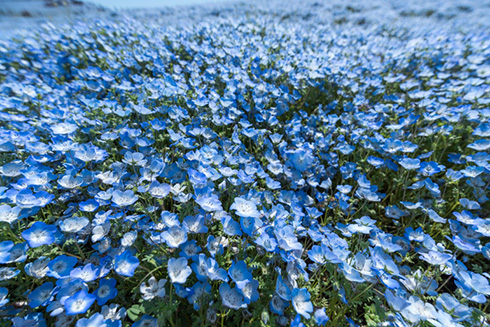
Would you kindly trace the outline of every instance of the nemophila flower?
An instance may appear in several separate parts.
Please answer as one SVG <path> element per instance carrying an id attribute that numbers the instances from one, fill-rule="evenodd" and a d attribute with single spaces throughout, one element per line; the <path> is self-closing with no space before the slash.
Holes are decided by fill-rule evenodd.
<path id="1" fill-rule="evenodd" d="M 277 242 L 275 239 L 265 232 L 262 232 L 259 236 L 255 241 L 256 244 L 261 246 L 268 252 L 274 252 L 277 246 Z"/>
<path id="2" fill-rule="evenodd" d="M 490 139 L 480 139 L 482 140 L 478 140 L 468 145 L 467 147 L 478 151 L 488 151 L 486 150 L 490 149 Z"/>
<path id="3" fill-rule="evenodd" d="M 110 326 L 112 321 L 107 321 L 103 315 L 99 313 L 94 314 L 88 318 L 82 318 L 78 320 L 77 321 L 75 327 L 108 327 Z"/>
<path id="4" fill-rule="evenodd" d="M 437 163 L 433 161 L 429 162 L 422 162 L 419 171 L 422 175 L 427 176 L 432 176 L 436 174 L 445 170 L 445 166 Z"/>
<path id="5" fill-rule="evenodd" d="M 273 313 L 280 315 L 284 315 L 284 310 L 289 306 L 289 302 L 282 299 L 277 295 L 273 295 L 270 302 L 270 308 Z"/>
<path id="6" fill-rule="evenodd" d="M 43 318 L 42 313 L 30 313 L 25 316 L 21 318 L 22 317 L 16 317 L 12 318 L 13 327 L 46 327 L 46 320 Z"/>
<path id="7" fill-rule="evenodd" d="M 222 211 L 223 210 L 221 201 L 220 201 L 218 196 L 214 194 L 208 194 L 210 195 L 205 195 L 197 197 L 196 202 L 196 203 L 200 205 L 202 209 L 208 212 L 218 211 Z"/>
<path id="8" fill-rule="evenodd" d="M 303 245 L 299 242 L 297 237 L 292 226 L 288 225 L 279 228 L 275 228 L 274 233 L 277 239 L 278 246 L 287 251 L 298 251 L 303 249 Z"/>
<path id="9" fill-rule="evenodd" d="M 55 290 L 54 287 L 53 283 L 49 282 L 47 282 L 40 286 L 30 293 L 29 294 L 28 299 L 29 297 L 29 305 L 31 308 L 35 308 L 39 306 L 46 306 L 52 298 L 54 294 L 53 294 Z"/>
<path id="10" fill-rule="evenodd" d="M 69 189 L 74 189 L 81 186 L 83 183 L 83 178 L 80 176 L 75 176 L 71 174 L 67 174 L 69 175 L 64 175 L 62 178 L 58 179 L 58 183 L 62 188 Z"/>
<path id="11" fill-rule="evenodd" d="M 110 278 L 112 279 L 101 279 L 99 283 L 99 288 L 93 293 L 96 297 L 97 305 L 102 306 L 108 302 L 110 300 L 114 299 L 118 293 L 118 291 L 116 287 L 115 288 L 116 283 L 116 279 Z"/>
<path id="12" fill-rule="evenodd" d="M 483 255 L 486 259 L 490 260 L 490 243 L 488 243 L 484 246 L 483 246 L 481 250 Z"/>
<path id="13" fill-rule="evenodd" d="M 19 160 L 14 160 L 2 166 L 0 166 L 0 175 L 8 177 L 16 177 L 21 175 L 22 173 L 21 171 L 26 168 L 23 162 Z"/>
<path id="14" fill-rule="evenodd" d="M 180 225 L 179 217 L 174 213 L 171 213 L 167 211 L 162 211 L 161 214 L 162 223 L 167 227 L 181 226 Z"/>
<path id="15" fill-rule="evenodd" d="M 310 317 L 310 313 L 313 312 L 313 306 L 310 300 L 310 294 L 306 288 L 302 288 L 302 289 L 295 288 L 292 292 L 292 303 L 295 310 L 298 314 L 300 314 L 307 319 L 311 318 Z"/>
<path id="16" fill-rule="evenodd" d="M 76 293 L 83 290 L 88 292 L 89 288 L 88 289 L 87 283 L 80 279 L 66 278 L 57 281 L 56 285 L 59 287 L 58 293 L 56 295 L 56 299 L 64 301 L 64 299 L 72 296 Z M 54 316 L 56 311 L 62 312 L 62 304 L 60 303 L 52 302 L 50 306 L 48 307 L 48 311 L 53 311 L 52 313 Z M 55 310 L 52 310 L 50 307 L 53 306 Z"/>
<path id="17" fill-rule="evenodd" d="M 124 191 L 115 190 L 112 194 L 112 203 L 119 207 L 124 207 L 132 205 L 138 200 L 138 197 L 134 193 L 132 190 L 127 190 L 123 192 Z"/>
<path id="18" fill-rule="evenodd" d="M 104 305 L 101 310 L 101 314 L 107 319 L 109 319 L 115 322 L 122 320 L 126 317 L 127 313 L 127 310 L 123 307 L 122 307 L 118 304 L 112 304 L 108 305 Z"/>
<path id="19" fill-rule="evenodd" d="M 207 179 L 206 175 L 201 172 L 191 168 L 187 170 L 187 172 L 189 177 L 189 181 L 194 185 L 204 185 L 207 183 Z"/>
<path id="20" fill-rule="evenodd" d="M 0 263 L 5 264 L 15 262 L 24 262 L 27 258 L 27 253 L 28 247 L 27 243 L 18 243 L 14 245 L 12 241 L 5 241 L 0 243 Z"/>
<path id="21" fill-rule="evenodd" d="M 20 211 L 21 213 L 21 208 L 19 207 L 10 207 L 12 206 L 6 204 L 2 204 L 1 206 L 0 204 L 0 221 L 2 222 L 6 222 L 10 224 L 16 221 L 19 217 Z"/>
<path id="22" fill-rule="evenodd" d="M 230 236 L 241 236 L 242 234 L 241 227 L 239 223 L 235 221 L 232 217 L 228 216 L 226 216 L 220 219 L 223 226 L 223 229 L 224 233 Z"/>
<path id="23" fill-rule="evenodd" d="M 252 274 L 248 271 L 248 267 L 244 261 L 239 261 L 237 262 L 233 262 L 228 272 L 233 281 L 238 282 L 246 280 L 252 280 Z"/>
<path id="24" fill-rule="evenodd" d="M 292 321 L 291 320 L 291 325 L 289 326 L 294 327 L 306 327 L 306 325 L 302 323 L 301 319 L 301 315 L 299 314 L 298 313 Z"/>
<path id="25" fill-rule="evenodd" d="M 387 302 L 393 309 L 397 311 L 401 311 L 402 310 L 410 305 L 411 304 L 402 297 L 396 295 L 388 289 L 387 289 L 384 294 Z"/>
<path id="26" fill-rule="evenodd" d="M 92 232 L 91 239 L 93 243 L 103 240 L 103 239 L 109 232 L 111 227 L 110 222 L 106 221 L 101 224 L 97 224 L 97 225 L 93 227 Z"/>
<path id="27" fill-rule="evenodd" d="M 187 228 L 183 226 L 182 227 L 176 226 L 172 226 L 166 231 L 161 234 L 161 237 L 167 244 L 169 246 L 172 248 L 177 248 L 181 245 L 186 242 L 188 238 L 187 235 Z"/>
<path id="28" fill-rule="evenodd" d="M 227 271 L 224 269 L 219 267 L 219 266 L 216 260 L 212 258 L 207 258 L 205 264 L 205 272 L 207 277 L 211 280 L 220 280 L 226 282 L 229 280 Z"/>
<path id="29" fill-rule="evenodd" d="M 431 264 L 436 265 L 440 265 L 445 264 L 448 260 L 452 258 L 452 255 L 435 251 L 430 251 L 426 253 L 422 253 L 420 256 L 421 259 Z"/>
<path id="30" fill-rule="evenodd" d="M 23 189 L 16 194 L 15 200 L 15 204 L 22 209 L 28 209 L 38 207 L 43 207 L 52 202 L 54 195 L 50 194 L 45 191 L 41 191 L 34 194 L 30 189 Z"/>
<path id="31" fill-rule="evenodd" d="M 234 202 L 230 207 L 231 210 L 235 210 L 235 214 L 241 217 L 260 218 L 260 212 L 258 211 L 255 203 L 251 201 L 240 198 L 235 198 Z"/>
<path id="32" fill-rule="evenodd" d="M 67 233 L 77 233 L 79 232 L 87 226 L 90 222 L 88 218 L 84 217 L 72 217 L 61 221 L 59 224 L 61 231 Z"/>
<path id="33" fill-rule="evenodd" d="M 89 282 L 93 281 L 97 279 L 100 273 L 100 267 L 97 267 L 90 263 L 82 267 L 78 267 L 74 269 L 70 272 L 70 277 L 74 278 L 78 278 L 84 280 L 85 282 Z"/>
<path id="34" fill-rule="evenodd" d="M 79 204 L 80 211 L 85 212 L 92 212 L 96 211 L 99 207 L 99 203 L 96 201 L 92 199 L 89 199 L 89 200 L 81 202 Z"/>
<path id="35" fill-rule="evenodd" d="M 487 237 L 490 237 L 490 219 L 476 219 L 475 224 L 476 222 L 476 231 Z"/>
<path id="36" fill-rule="evenodd" d="M 408 290 L 422 294 L 426 293 L 431 296 L 436 296 L 437 294 L 436 290 L 438 286 L 437 282 L 431 278 L 430 279 L 426 276 L 419 270 L 411 275 L 403 276 L 399 279 Z"/>
<path id="37" fill-rule="evenodd" d="M 142 298 L 145 300 L 150 300 L 157 296 L 161 298 L 165 297 L 166 292 L 165 291 L 165 285 L 167 280 L 166 279 L 162 279 L 158 281 L 153 276 L 148 280 L 148 284 L 144 281 L 140 286 L 140 291 L 142 294 Z"/>
<path id="38" fill-rule="evenodd" d="M 179 256 L 184 257 L 188 259 L 192 259 L 194 261 L 198 259 L 199 252 L 201 251 L 201 247 L 198 246 L 196 240 L 190 240 L 180 245 L 180 249 L 182 250 L 179 254 Z"/>
<path id="39" fill-rule="evenodd" d="M 54 259 L 49 262 L 47 266 L 48 269 L 46 273 L 48 276 L 57 278 L 58 279 L 63 278 L 69 276 L 70 272 L 74 267 L 78 260 L 74 257 L 64 255 L 60 255 Z"/>
<path id="40" fill-rule="evenodd" d="M 143 154 L 139 152 L 135 152 L 127 151 L 124 156 L 123 160 L 121 161 L 129 165 L 138 166 L 143 166 L 145 165 L 147 161 L 145 158 L 144 154 Z"/>
<path id="41" fill-rule="evenodd" d="M 424 235 L 425 235 L 421 227 L 420 227 L 415 230 L 414 231 L 412 227 L 410 227 L 405 230 L 405 235 L 410 241 L 414 241 L 421 242 L 424 240 Z"/>
<path id="42" fill-rule="evenodd" d="M 322 309 L 317 309 L 314 314 L 315 323 L 320 326 L 322 326 L 326 324 L 329 320 L 329 318 L 326 314 L 325 312 L 325 308 L 320 308 Z"/>
<path id="43" fill-rule="evenodd" d="M 56 238 L 57 230 L 56 226 L 46 224 L 40 221 L 36 221 L 30 228 L 26 230 L 21 233 L 22 237 L 27 241 L 30 247 L 35 248 L 44 245 L 49 245 L 54 243 Z"/>
<path id="44" fill-rule="evenodd" d="M 1 287 L 0 290 L 0 308 L 4 307 L 9 301 L 10 300 L 6 298 L 8 294 L 8 289 L 4 287 Z"/>
<path id="45" fill-rule="evenodd" d="M 415 296 L 410 296 L 408 301 L 409 305 L 402 310 L 401 311 L 402 315 L 412 323 L 416 323 L 420 321 L 426 321 L 427 319 L 434 318 L 436 313 L 436 309 L 430 304 L 424 302 Z"/>
<path id="46" fill-rule="evenodd" d="M 97 162 L 103 161 L 108 155 L 108 153 L 104 150 L 97 147 L 91 144 L 80 144 L 74 154 L 74 157 L 82 161 L 87 163 L 92 161 Z"/>
<path id="47" fill-rule="evenodd" d="M 288 301 L 290 301 L 292 297 L 292 287 L 285 281 L 283 279 L 281 275 L 279 275 L 276 282 L 276 294 L 280 296 L 283 300 Z"/>
<path id="48" fill-rule="evenodd" d="M 490 287 L 488 279 L 482 275 L 468 271 L 460 271 L 456 276 L 457 280 L 455 283 L 463 292 L 463 296 L 467 298 L 472 301 L 479 303 L 486 303 L 486 296 L 490 295 Z"/>
<path id="49" fill-rule="evenodd" d="M 139 258 L 134 257 L 129 250 L 127 250 L 122 253 L 118 255 L 115 256 L 114 265 L 115 272 L 122 276 L 131 277 L 133 276 L 134 272 L 139 265 L 140 263 L 138 259 Z"/>
<path id="50" fill-rule="evenodd" d="M 42 256 L 37 259 L 33 262 L 30 262 L 25 265 L 24 269 L 26 273 L 30 276 L 37 278 L 42 278 L 47 275 L 48 269 L 48 264 L 51 260 L 52 259 L 48 258 Z"/>
<path id="51" fill-rule="evenodd" d="M 243 280 L 245 281 L 240 281 L 236 283 L 238 291 L 243 295 L 245 303 L 249 304 L 258 300 L 259 298 L 259 291 L 258 293 L 259 282 L 255 280 Z"/>
<path id="52" fill-rule="evenodd" d="M 200 253 L 202 254 L 199 254 L 197 262 L 192 263 L 191 266 L 192 269 L 196 275 L 196 278 L 200 281 L 206 281 L 208 277 L 206 273 L 206 256 L 204 253 Z"/>
<path id="53" fill-rule="evenodd" d="M 214 257 L 217 255 L 215 254 L 221 254 L 224 252 L 224 248 L 222 242 L 221 244 L 221 239 L 220 237 L 216 238 L 212 235 L 209 235 L 207 239 L 207 243 L 206 247 L 210 254 Z"/>
<path id="54" fill-rule="evenodd" d="M 183 225 L 192 233 L 205 233 L 208 231 L 208 227 L 205 225 L 206 221 L 204 216 L 202 215 L 198 215 L 194 216 L 188 216 L 184 218 Z"/>
<path id="55" fill-rule="evenodd" d="M 346 263 L 341 263 L 340 268 L 346 279 L 352 282 L 362 283 L 366 280 L 361 276 L 360 272 L 350 265 Z"/>
<path id="56" fill-rule="evenodd" d="M 434 210 L 428 208 L 427 213 L 429 217 L 429 218 L 435 222 L 444 223 L 448 220 L 438 215 Z"/>
<path id="57" fill-rule="evenodd" d="M 139 320 L 131 325 L 131 327 L 157 327 L 158 325 L 158 320 L 155 318 L 148 315 L 143 315 Z"/>
<path id="58" fill-rule="evenodd" d="M 96 299 L 96 295 L 90 294 L 85 290 L 81 290 L 65 300 L 64 305 L 67 315 L 73 315 L 82 314 L 86 312 L 92 305 Z"/>
<path id="59" fill-rule="evenodd" d="M 125 247 L 130 247 L 134 242 L 137 239 L 138 235 L 137 231 L 131 231 L 124 234 L 122 239 L 121 240 L 121 245 Z"/>
<path id="60" fill-rule="evenodd" d="M 405 158 L 404 158 L 399 161 L 399 164 L 403 167 L 408 170 L 415 170 L 420 168 L 421 161 L 419 159 Z"/>
<path id="61" fill-rule="evenodd" d="M 153 197 L 158 198 L 163 198 L 167 196 L 170 193 L 171 189 L 170 185 L 164 183 L 160 183 L 157 181 L 153 181 L 150 185 L 148 189 L 148 191 Z"/>
<path id="62" fill-rule="evenodd" d="M 476 201 L 473 201 L 466 198 L 463 198 L 459 200 L 459 201 L 462 206 L 469 210 L 476 210 L 481 209 L 481 208 L 480 204 Z"/>
<path id="63" fill-rule="evenodd" d="M 20 270 L 10 267 L 0 267 L 0 281 L 3 281 L 11 279 L 17 276 L 20 272 Z"/>
<path id="64" fill-rule="evenodd" d="M 223 305 L 229 308 L 237 310 L 241 308 L 246 308 L 247 306 L 243 296 L 240 294 L 236 288 L 231 288 L 229 284 L 228 283 L 224 283 L 220 285 L 219 289 L 219 293 L 220 293 Z"/>
<path id="65" fill-rule="evenodd" d="M 176 283 L 181 284 L 185 283 L 185 282 L 192 272 L 192 270 L 188 265 L 187 259 L 183 258 L 177 258 L 179 259 L 171 258 L 168 262 L 168 273 L 172 283 Z"/>
<path id="66" fill-rule="evenodd" d="M 251 217 L 241 217 L 240 220 L 240 225 L 243 232 L 251 236 L 256 230 L 262 226 L 262 222 L 260 219 Z"/>

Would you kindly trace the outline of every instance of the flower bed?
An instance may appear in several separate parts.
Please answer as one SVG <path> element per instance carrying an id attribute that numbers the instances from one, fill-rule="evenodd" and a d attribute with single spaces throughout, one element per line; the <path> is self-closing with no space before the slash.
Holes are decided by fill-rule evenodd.
<path id="1" fill-rule="evenodd" d="M 472 11 L 489 12 L 483 7 L 458 7 L 454 4 L 397 7 L 377 24 L 375 15 L 384 9 L 308 2 L 289 6 L 264 4 L 218 6 L 197 16 L 189 15 L 187 27 L 177 14 L 175 25 L 163 25 L 155 13 L 153 22 L 116 18 L 64 27 L 49 26 L 0 42 L 0 317 L 5 325 L 22 326 L 348 326 L 488 326 L 490 237 L 489 203 L 490 165 L 490 41 L 486 22 L 468 20 Z"/>

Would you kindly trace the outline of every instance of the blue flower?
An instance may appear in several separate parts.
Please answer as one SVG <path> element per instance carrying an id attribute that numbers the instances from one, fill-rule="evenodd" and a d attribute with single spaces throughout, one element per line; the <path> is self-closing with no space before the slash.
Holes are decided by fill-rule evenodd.
<path id="1" fill-rule="evenodd" d="M 78 233 L 90 223 L 89 219 L 85 217 L 72 217 L 64 220 L 60 221 L 59 225 L 62 232 L 69 233 Z"/>
<path id="2" fill-rule="evenodd" d="M 415 170 L 420 168 L 420 163 L 422 162 L 418 159 L 404 158 L 403 159 L 399 161 L 399 164 L 408 170 Z"/>
<path id="3" fill-rule="evenodd" d="M 289 306 L 289 302 L 284 300 L 277 295 L 273 295 L 273 296 L 270 302 L 270 308 L 273 313 L 280 315 L 284 315 L 284 310 Z"/>
<path id="4" fill-rule="evenodd" d="M 89 294 L 86 290 L 81 290 L 65 300 L 64 305 L 67 315 L 73 315 L 82 314 L 86 312 L 92 305 L 95 301 L 97 297 L 92 294 Z"/>
<path id="5" fill-rule="evenodd" d="M 49 282 L 46 282 L 40 286 L 30 293 L 28 297 L 29 301 L 29 305 L 31 308 L 35 308 L 39 306 L 46 306 L 52 298 L 54 294 L 54 287 L 53 283 Z"/>
<path id="6" fill-rule="evenodd" d="M 252 275 L 248 270 L 246 263 L 243 261 L 239 261 L 237 262 L 233 262 L 228 272 L 233 281 L 238 282 L 246 280 L 251 280 L 253 279 Z"/>
<path id="7" fill-rule="evenodd" d="M 101 306 L 105 304 L 110 300 L 115 298 L 118 293 L 118 291 L 116 287 L 115 288 L 116 283 L 116 279 L 112 278 L 110 279 L 101 279 L 99 283 L 99 287 L 95 292 L 96 299 L 99 306 Z"/>
<path id="8" fill-rule="evenodd" d="M 49 276 L 54 277 L 58 279 L 63 278 L 68 276 L 76 264 L 78 260 L 72 256 L 61 255 L 50 261 L 47 266 L 48 270 L 46 274 Z"/>
<path id="9" fill-rule="evenodd" d="M 209 194 L 211 195 L 204 195 L 197 197 L 196 202 L 200 205 L 202 209 L 208 212 L 218 211 L 222 211 L 223 210 L 222 205 L 220 201 L 218 196 L 214 194 Z"/>
<path id="10" fill-rule="evenodd" d="M 57 230 L 56 226 L 46 224 L 40 221 L 36 221 L 30 228 L 26 230 L 21 233 L 22 237 L 27 241 L 30 247 L 35 248 L 44 245 L 49 245 L 54 243 L 56 238 Z"/>
<path id="11" fill-rule="evenodd" d="M 220 293 L 223 305 L 229 308 L 237 310 L 241 308 L 246 308 L 247 304 L 244 299 L 243 295 L 240 294 L 236 288 L 232 289 L 228 283 L 224 283 L 220 285 L 219 289 L 219 293 Z"/>
<path id="12" fill-rule="evenodd" d="M 290 285 L 284 281 L 281 275 L 279 275 L 276 282 L 276 294 L 280 296 L 283 300 L 287 301 L 291 301 L 292 297 L 292 291 Z"/>
<path id="13" fill-rule="evenodd" d="M 172 226 L 166 231 L 161 234 L 161 238 L 166 242 L 169 247 L 174 248 L 178 248 L 178 247 L 186 242 L 188 238 L 187 237 L 187 228 L 185 227 Z"/>
<path id="14" fill-rule="evenodd" d="M 325 308 L 320 308 L 322 309 L 317 309 L 314 314 L 315 323 L 320 326 L 322 326 L 326 324 L 329 320 L 329 318 L 326 314 L 325 312 Z"/>
<path id="15" fill-rule="evenodd" d="M 238 291 L 242 294 L 246 303 L 249 304 L 258 300 L 259 298 L 259 291 L 258 293 L 259 282 L 255 280 L 243 280 L 243 281 L 236 282 Z"/>
<path id="16" fill-rule="evenodd" d="M 138 200 L 138 198 L 134 193 L 132 190 L 127 190 L 123 192 L 118 190 L 115 190 L 112 194 L 112 201 L 116 206 L 120 207 L 124 207 L 132 205 Z"/>
<path id="17" fill-rule="evenodd" d="M 100 267 L 97 267 L 90 263 L 90 264 L 85 265 L 84 267 L 80 267 L 73 269 L 70 273 L 70 277 L 74 278 L 78 278 L 83 280 L 86 282 L 90 282 L 95 280 L 99 277 L 100 271 Z"/>
<path id="18" fill-rule="evenodd" d="M 187 259 L 186 258 L 182 258 L 174 259 L 176 258 L 171 258 L 168 262 L 168 273 L 172 283 L 175 283 L 184 284 L 185 282 L 192 272 L 192 270 L 188 265 Z"/>
<path id="19" fill-rule="evenodd" d="M 6 222 L 10 224 L 16 222 L 19 217 L 20 211 L 21 213 L 21 208 L 19 207 L 10 207 L 12 206 L 6 204 L 2 204 L 1 206 L 0 204 L 0 221 L 2 222 Z"/>
<path id="20" fill-rule="evenodd" d="M 139 320 L 131 325 L 131 327 L 157 327 L 158 325 L 158 320 L 148 315 L 143 315 Z"/>
<path id="21" fill-rule="evenodd" d="M 254 202 L 237 197 L 238 198 L 235 198 L 234 202 L 230 207 L 230 209 L 235 210 L 236 215 L 240 216 L 241 217 L 260 218 L 260 213 L 257 209 L 256 205 Z"/>
<path id="22" fill-rule="evenodd" d="M 9 301 L 10 300 L 6 298 L 8 294 L 8 289 L 4 287 L 1 287 L 0 290 L 0 308 L 4 307 Z"/>
<path id="23" fill-rule="evenodd" d="M 206 274 L 210 280 L 220 280 L 226 282 L 229 280 L 227 271 L 224 269 L 219 267 L 219 266 L 216 260 L 212 258 L 208 258 L 206 259 L 205 268 Z"/>
<path id="24" fill-rule="evenodd" d="M 139 265 L 140 263 L 138 259 L 139 258 L 134 257 L 129 250 L 127 250 L 122 253 L 118 255 L 117 254 L 114 261 L 115 269 L 116 273 L 117 273 L 122 276 L 131 277 L 134 275 L 134 272 Z"/>
<path id="25" fill-rule="evenodd" d="M 105 323 L 110 321 L 111 320 L 106 320 L 103 315 L 99 313 L 95 313 L 89 318 L 83 318 L 78 320 L 75 326 L 76 327 L 110 327 Z"/>
<path id="26" fill-rule="evenodd" d="M 158 198 L 163 198 L 167 196 L 170 192 L 171 191 L 171 187 L 167 184 L 163 183 L 159 183 L 158 181 L 153 181 L 150 185 L 148 189 L 148 191 L 153 197 Z"/>
<path id="27" fill-rule="evenodd" d="M 294 308 L 298 314 L 300 314 L 307 319 L 311 318 L 310 317 L 310 313 L 313 312 L 313 306 L 310 300 L 310 294 L 306 288 L 300 288 L 302 289 L 295 288 L 292 292 L 292 303 Z"/>

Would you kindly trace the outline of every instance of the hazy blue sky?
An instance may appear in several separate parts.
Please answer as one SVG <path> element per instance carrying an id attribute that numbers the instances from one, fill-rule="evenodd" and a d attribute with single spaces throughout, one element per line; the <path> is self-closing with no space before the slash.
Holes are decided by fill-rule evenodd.
<path id="1" fill-rule="evenodd" d="M 153 7 L 176 6 L 180 5 L 201 4 L 221 2 L 230 2 L 236 0 L 88 0 L 88 1 L 105 6 L 111 8 L 115 9 L 120 8 L 149 8 Z"/>

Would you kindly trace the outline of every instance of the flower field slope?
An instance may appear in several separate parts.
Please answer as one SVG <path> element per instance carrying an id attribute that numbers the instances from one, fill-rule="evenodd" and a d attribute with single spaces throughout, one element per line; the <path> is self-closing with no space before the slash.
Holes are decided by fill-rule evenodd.
<path id="1" fill-rule="evenodd" d="M 486 1 L 377 1 L 367 3 L 360 1 L 281 1 L 219 4 L 211 6 L 133 12 L 133 18 L 117 15 L 68 26 L 47 25 L 0 41 L 0 326 L 134 326 L 488 326 L 490 310 L 490 2 Z"/>

